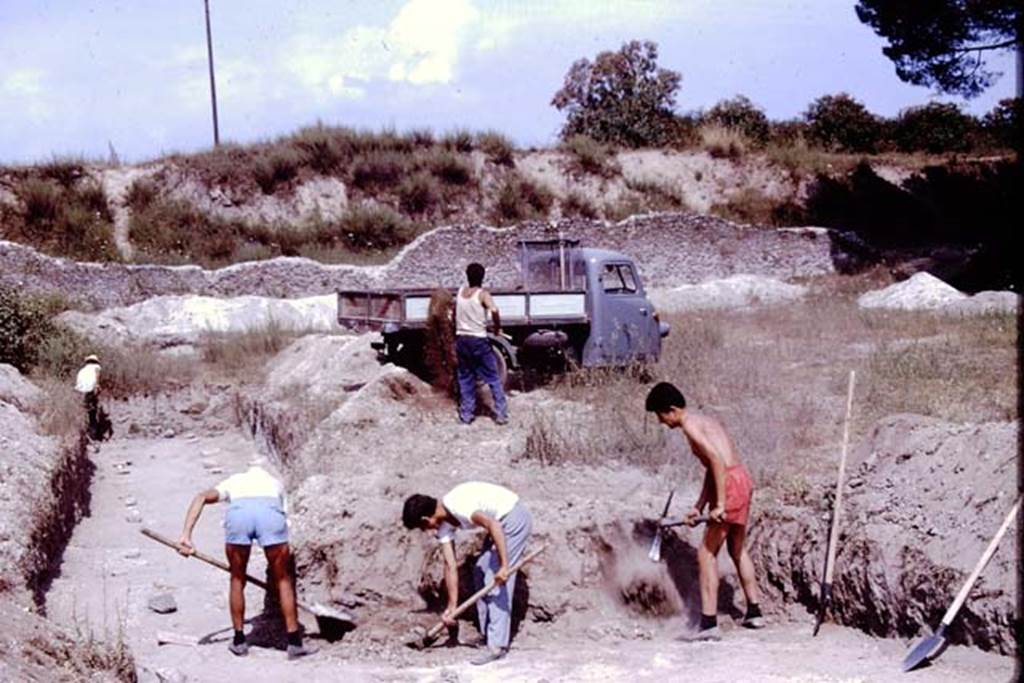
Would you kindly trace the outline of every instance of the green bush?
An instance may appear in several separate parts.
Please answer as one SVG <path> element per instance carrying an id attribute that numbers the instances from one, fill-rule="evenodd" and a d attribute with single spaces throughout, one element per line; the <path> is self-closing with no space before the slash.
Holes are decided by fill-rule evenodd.
<path id="1" fill-rule="evenodd" d="M 897 147 L 904 152 L 923 151 L 936 154 L 948 152 L 963 152 L 971 149 L 978 129 L 977 120 L 961 111 L 955 104 L 933 102 L 926 105 L 906 109 L 901 112 L 895 123 L 893 134 Z"/>
<path id="2" fill-rule="evenodd" d="M 332 234 L 350 247 L 360 250 L 389 248 L 407 243 L 415 234 L 416 226 L 406 217 L 387 206 L 375 204 L 352 207 L 337 223 L 329 227 L 326 232 L 321 231 L 321 236 Z"/>
<path id="3" fill-rule="evenodd" d="M 433 131 L 428 128 L 420 128 L 409 131 L 407 135 L 415 147 L 428 148 L 433 147 L 436 143 L 435 137 Z"/>
<path id="4" fill-rule="evenodd" d="M 565 199 L 562 203 L 562 213 L 569 216 L 577 216 L 589 219 L 595 219 L 598 215 L 598 208 L 579 191 L 573 190 L 568 193 Z"/>
<path id="5" fill-rule="evenodd" d="M 194 262 L 206 265 L 215 265 L 230 261 L 238 245 L 244 238 L 246 227 L 238 222 L 212 218 L 195 209 L 191 204 L 183 200 L 160 197 L 151 201 L 145 208 L 132 213 L 129 223 L 129 235 L 132 242 L 146 260 L 167 263 Z"/>
<path id="6" fill-rule="evenodd" d="M 132 182 L 126 194 L 125 199 L 127 205 L 132 212 L 141 211 L 145 210 L 159 195 L 159 188 L 150 178 L 138 178 Z"/>
<path id="7" fill-rule="evenodd" d="M 808 136 L 814 142 L 830 150 L 852 152 L 874 152 L 878 147 L 882 131 L 880 120 L 861 103 L 843 92 L 839 94 L 823 96 L 812 102 L 804 116 L 808 124 Z"/>
<path id="8" fill-rule="evenodd" d="M 768 140 L 770 133 L 770 124 L 763 110 L 755 105 L 746 97 L 739 95 L 734 98 L 720 101 L 701 116 L 702 122 L 716 125 L 741 132 L 747 139 L 759 145 L 765 144 Z"/>
<path id="9" fill-rule="evenodd" d="M 469 185 L 473 180 L 474 176 L 472 167 L 468 161 L 455 152 L 440 150 L 430 153 L 426 160 L 427 165 L 430 170 L 437 178 L 450 185 Z"/>
<path id="10" fill-rule="evenodd" d="M 25 374 L 37 364 L 42 343 L 53 334 L 54 329 L 49 311 L 44 303 L 37 299 L 23 298 L 12 288 L 0 285 L 0 363 L 12 365 Z"/>
<path id="11" fill-rule="evenodd" d="M 66 189 L 72 188 L 85 173 L 85 161 L 78 158 L 70 158 L 54 157 L 53 159 L 43 164 L 38 168 L 38 172 L 41 177 L 53 180 Z"/>
<path id="12" fill-rule="evenodd" d="M 96 181 L 88 180 L 66 187 L 52 180 L 29 176 L 14 187 L 25 208 L 20 212 L 10 207 L 0 207 L 0 221 L 7 226 L 7 232 L 15 239 L 52 255 L 90 261 L 112 261 L 120 258 L 114 242 L 112 220 L 103 188 Z"/>
<path id="13" fill-rule="evenodd" d="M 514 166 L 514 159 L 515 145 L 507 137 L 500 133 L 492 130 L 478 134 L 477 139 L 477 146 L 487 157 L 491 162 L 498 165 L 510 167 Z"/>
<path id="14" fill-rule="evenodd" d="M 258 158 L 253 162 L 252 171 L 254 181 L 264 194 L 273 194 L 276 189 L 296 177 L 300 166 L 304 160 L 301 154 L 294 150 L 286 148 L 272 151 L 268 154 Z"/>
<path id="15" fill-rule="evenodd" d="M 495 216 L 500 221 L 512 221 L 546 217 L 554 200 L 552 193 L 546 188 L 516 173 L 510 173 L 504 179 L 499 188 L 495 208 Z"/>
<path id="16" fill-rule="evenodd" d="M 441 201 L 442 195 L 441 185 L 435 177 L 427 173 L 420 171 L 402 180 L 398 187 L 399 205 L 402 210 L 410 214 L 420 214 L 429 212 Z"/>
<path id="17" fill-rule="evenodd" d="M 1003 99 L 984 117 L 982 124 L 985 130 L 997 144 L 1012 149 L 1020 150 L 1024 137 L 1024 115 L 1024 99 L 1018 97 Z"/>
<path id="18" fill-rule="evenodd" d="M 320 174 L 331 174 L 337 171 L 348 159 L 352 149 L 350 136 L 340 129 L 332 129 L 320 124 L 300 129 L 290 140 L 290 144 L 299 153 L 301 160 L 301 164 Z"/>
<path id="19" fill-rule="evenodd" d="M 366 190 L 384 186 L 392 186 L 408 173 L 410 162 L 409 155 L 400 152 L 383 150 L 378 150 L 359 154 L 353 161 L 351 170 L 352 182 L 355 187 Z"/>
<path id="20" fill-rule="evenodd" d="M 614 158 L 614 151 L 612 147 L 599 142 L 585 135 L 574 135 L 567 138 L 562 144 L 562 148 L 572 155 L 573 167 L 578 171 L 604 177 L 611 177 L 619 173 L 620 169 Z"/>

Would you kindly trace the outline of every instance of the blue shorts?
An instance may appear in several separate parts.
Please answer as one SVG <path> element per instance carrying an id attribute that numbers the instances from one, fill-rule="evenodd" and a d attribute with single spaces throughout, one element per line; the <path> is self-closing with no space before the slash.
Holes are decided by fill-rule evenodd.
<path id="1" fill-rule="evenodd" d="M 254 540 L 262 547 L 270 546 L 288 542 L 288 534 L 286 516 L 277 497 L 253 497 L 231 501 L 224 518 L 225 543 L 237 545 L 251 545 Z"/>

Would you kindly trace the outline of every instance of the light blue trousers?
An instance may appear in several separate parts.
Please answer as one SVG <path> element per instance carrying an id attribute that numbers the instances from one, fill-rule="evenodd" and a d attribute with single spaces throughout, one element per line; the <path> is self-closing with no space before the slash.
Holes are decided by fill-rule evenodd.
<path id="1" fill-rule="evenodd" d="M 480 631 L 486 638 L 488 646 L 492 648 L 508 648 L 511 632 L 512 602 L 517 574 L 513 574 L 504 585 L 484 596 L 477 604 Z M 529 512 L 520 502 L 500 521 L 505 535 L 509 566 L 514 565 L 522 557 L 531 532 L 532 520 Z M 491 581 L 500 567 L 500 559 L 492 540 L 489 539 L 475 565 L 474 575 L 477 591 Z"/>

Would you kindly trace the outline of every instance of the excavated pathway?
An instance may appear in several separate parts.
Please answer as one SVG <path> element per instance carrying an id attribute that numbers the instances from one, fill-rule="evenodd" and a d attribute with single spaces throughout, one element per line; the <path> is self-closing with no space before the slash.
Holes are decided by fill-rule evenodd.
<path id="1" fill-rule="evenodd" d="M 507 659 L 482 670 L 467 665 L 468 648 L 440 648 L 420 654 L 401 649 L 385 660 L 366 658 L 351 643 L 318 641 L 313 620 L 303 617 L 320 652 L 307 660 L 288 662 L 281 650 L 255 646 L 247 659 L 228 654 L 227 574 L 193 559 L 182 558 L 138 533 L 144 524 L 176 539 L 191 495 L 244 466 L 255 450 L 250 441 L 235 431 L 214 436 L 178 435 L 170 438 L 114 440 L 93 455 L 97 465 L 92 494 L 92 513 L 77 528 L 66 551 L 63 566 L 47 597 L 49 617 L 100 637 L 115 638 L 119 629 L 136 657 L 142 681 L 204 681 L 249 680 L 297 681 L 372 680 L 403 681 L 656 681 L 693 679 L 707 681 L 886 681 L 902 677 L 898 670 L 907 645 L 898 641 L 872 638 L 854 630 L 828 625 L 817 639 L 810 638 L 811 623 L 785 623 L 757 632 L 729 629 L 722 643 L 682 644 L 671 640 L 677 625 L 667 621 L 656 623 L 647 640 L 607 635 L 590 639 L 559 635 L 558 623 L 532 626 Z M 909 681 L 1008 681 L 1014 677 L 1014 659 L 954 646 L 934 666 L 904 677 Z M 221 556 L 220 509 L 212 508 L 201 518 L 194 537 L 198 549 Z M 161 615 L 150 610 L 146 603 L 155 593 L 172 593 L 178 611 Z M 158 631 L 202 638 L 200 645 L 157 645 Z M 263 596 L 258 588 L 247 588 L 248 617 L 259 613 Z M 264 564 L 257 550 L 249 572 L 262 577 Z"/>

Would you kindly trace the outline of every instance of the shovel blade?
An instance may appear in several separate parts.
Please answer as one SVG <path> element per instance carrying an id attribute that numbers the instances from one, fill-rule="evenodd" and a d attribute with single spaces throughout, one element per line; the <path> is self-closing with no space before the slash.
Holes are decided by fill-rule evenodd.
<path id="1" fill-rule="evenodd" d="M 654 562 L 660 562 L 661 557 L 662 533 L 660 529 L 655 531 L 655 535 L 648 553 L 648 558 Z"/>
<path id="2" fill-rule="evenodd" d="M 945 627 L 943 624 L 934 634 L 924 639 L 920 642 L 908 653 L 903 662 L 903 671 L 906 672 L 910 671 L 930 660 L 940 652 L 945 642 L 944 633 Z"/>

